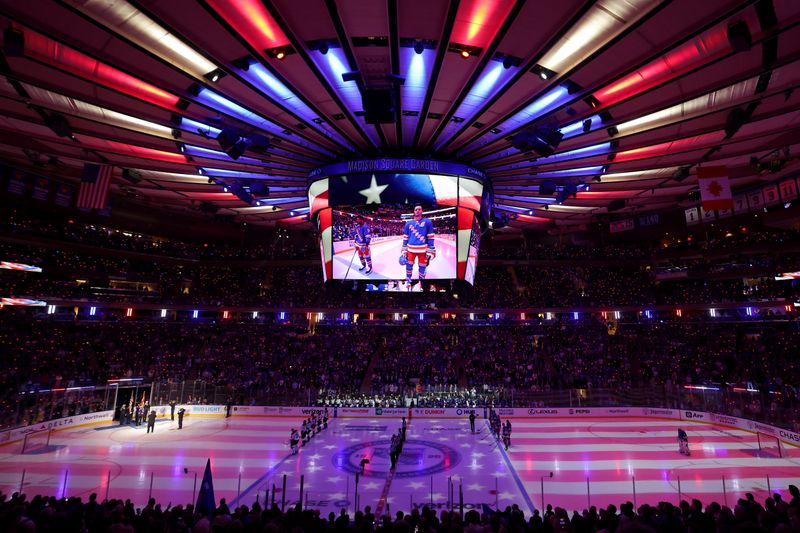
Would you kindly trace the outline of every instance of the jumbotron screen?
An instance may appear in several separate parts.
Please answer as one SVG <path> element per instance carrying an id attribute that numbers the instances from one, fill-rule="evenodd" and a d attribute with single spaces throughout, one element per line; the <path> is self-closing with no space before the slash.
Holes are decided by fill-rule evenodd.
<path id="1" fill-rule="evenodd" d="M 480 234 L 479 218 L 484 189 L 482 182 L 467 177 L 409 173 L 369 173 L 324 178 L 309 185 L 309 198 L 312 216 L 318 222 L 324 279 L 364 281 L 367 290 L 399 291 L 422 290 L 421 281 L 430 281 L 435 287 L 438 280 L 463 279 L 474 283 Z"/>

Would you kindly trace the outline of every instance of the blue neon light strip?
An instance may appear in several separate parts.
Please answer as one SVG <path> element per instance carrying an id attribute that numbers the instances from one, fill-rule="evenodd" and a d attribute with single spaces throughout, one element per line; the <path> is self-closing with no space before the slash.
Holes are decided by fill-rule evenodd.
<path id="1" fill-rule="evenodd" d="M 307 172 L 307 169 L 295 166 L 277 162 L 272 162 L 266 163 L 260 160 L 243 156 L 235 160 L 229 156 L 224 152 L 209 149 L 192 145 L 185 145 L 185 154 L 196 157 L 200 157 L 218 160 L 227 161 L 263 167 L 268 167 L 272 169 L 291 171 L 301 173 Z"/>
<path id="2" fill-rule="evenodd" d="M 222 130 L 194 120 L 185 117 L 181 117 L 181 121 L 179 126 L 182 130 L 193 133 L 204 135 L 210 138 L 215 138 L 220 134 Z M 269 150 L 270 154 L 279 155 L 292 159 L 303 161 L 314 164 L 318 164 L 320 160 L 301 154 L 291 152 L 271 144 Z"/>
<path id="3" fill-rule="evenodd" d="M 537 172 L 530 174 L 523 174 L 518 177 L 528 176 L 539 178 L 559 178 L 577 176 L 593 176 L 603 173 L 603 166 L 586 166 L 588 167 L 572 168 L 541 172 Z M 517 170 L 530 168 L 528 161 L 509 164 L 496 167 L 492 167 L 489 171 L 494 175 L 503 171 Z"/>
<path id="4" fill-rule="evenodd" d="M 417 54 L 412 48 L 404 47 L 400 49 L 400 62 L 406 79 L 404 85 L 401 86 L 401 101 L 403 110 L 421 112 L 423 105 L 428 84 L 434 63 L 435 50 L 424 50 L 422 54 Z M 402 116 L 403 146 L 411 146 L 420 116 Z"/>
<path id="5" fill-rule="evenodd" d="M 269 187 L 271 195 L 272 194 L 284 192 L 290 193 L 303 192 L 307 191 L 305 187 L 288 187 L 276 186 L 270 185 Z"/>
<path id="6" fill-rule="evenodd" d="M 535 173 L 537 178 L 555 178 L 573 176 L 590 176 L 602 174 L 604 166 L 592 166 L 559 170 L 540 172 Z"/>
<path id="7" fill-rule="evenodd" d="M 283 127 L 272 121 L 248 110 L 227 98 L 207 88 L 204 87 L 199 90 L 197 101 L 214 109 L 230 115 L 258 128 L 271 133 L 276 136 L 289 140 L 299 145 L 314 151 L 320 152 L 330 156 L 336 155 L 330 151 L 320 146 L 298 137 L 285 134 Z"/>
<path id="8" fill-rule="evenodd" d="M 564 140 L 583 133 L 583 124 L 585 120 L 591 120 L 591 126 L 589 131 L 594 131 L 602 127 L 602 121 L 599 115 L 594 115 L 585 119 L 567 125 L 558 129 L 563 135 Z"/>
<path id="9" fill-rule="evenodd" d="M 511 206 L 503 204 L 496 204 L 495 207 L 499 209 L 527 214 L 532 208 L 524 208 L 515 206 Z"/>
<path id="10" fill-rule="evenodd" d="M 215 138 L 220 134 L 222 130 L 189 118 L 181 117 L 179 129 L 189 132 L 206 136 L 211 138 Z"/>
<path id="11" fill-rule="evenodd" d="M 549 163 L 605 154 L 611 150 L 611 142 L 606 142 L 560 153 L 557 153 L 551 156 L 537 159 L 537 164 L 542 163 Z"/>
<path id="12" fill-rule="evenodd" d="M 269 150 L 269 154 L 279 155 L 291 159 L 296 160 L 303 161 L 314 164 L 319 164 L 319 160 L 305 155 L 301 154 L 294 153 L 274 145 L 270 145 Z"/>
<path id="13" fill-rule="evenodd" d="M 223 177 L 246 178 L 275 181 L 295 181 L 299 183 L 306 183 L 306 178 L 279 176 L 268 174 L 258 173 L 234 170 L 205 167 L 200 167 L 203 175 L 214 177 Z"/>
<path id="14" fill-rule="evenodd" d="M 319 116 L 310 108 L 291 90 L 260 63 L 251 64 L 248 70 L 240 71 L 240 75 L 262 91 L 306 121 L 315 129 L 351 150 L 355 150 L 352 144 L 343 137 L 326 122 L 317 125 L 313 120 Z"/>
<path id="15" fill-rule="evenodd" d="M 224 152 L 187 144 L 185 144 L 185 149 L 184 153 L 187 155 L 225 161 L 234 161 L 238 163 L 248 164 L 260 166 L 266 166 L 265 162 L 245 156 L 243 156 L 235 160 L 229 156 Z"/>
<path id="16" fill-rule="evenodd" d="M 312 59 L 344 103 L 355 117 L 355 111 L 361 111 L 363 107 L 360 91 L 355 81 L 346 82 L 342 81 L 342 74 L 349 71 L 346 58 L 341 48 L 331 47 L 325 55 L 316 50 L 310 53 Z M 375 127 L 366 123 L 363 117 L 356 116 L 355 119 L 372 142 L 378 147 L 381 143 Z"/>
<path id="17" fill-rule="evenodd" d="M 490 61 L 479 78 L 455 113 L 456 116 L 466 119 L 466 122 L 470 122 L 477 112 L 485 103 L 489 99 L 516 74 L 517 68 L 513 67 L 506 69 L 500 61 Z M 435 146 L 437 150 L 454 134 L 464 125 L 451 121 L 444 129 Z"/>
<path id="18" fill-rule="evenodd" d="M 571 98 L 566 88 L 562 86 L 558 86 L 539 98 L 511 117 L 497 126 L 501 131 L 509 132 L 517 129 L 565 103 Z M 459 152 L 460 155 L 470 152 L 494 140 L 486 136 L 482 136 L 464 146 Z"/>
<path id="19" fill-rule="evenodd" d="M 480 164 L 492 161 L 506 157 L 512 156 L 521 152 L 512 146 L 510 146 L 500 151 L 472 160 L 473 164 Z"/>
<path id="20" fill-rule="evenodd" d="M 556 198 L 545 196 L 523 196 L 501 195 L 496 195 L 495 198 L 500 199 L 530 203 L 538 203 L 551 204 L 556 202 Z"/>
<path id="21" fill-rule="evenodd" d="M 260 198 L 262 206 L 267 205 L 278 205 L 296 202 L 306 202 L 306 205 L 308 200 L 306 196 L 296 196 L 298 197 L 276 198 L 271 197 L 267 198 Z"/>

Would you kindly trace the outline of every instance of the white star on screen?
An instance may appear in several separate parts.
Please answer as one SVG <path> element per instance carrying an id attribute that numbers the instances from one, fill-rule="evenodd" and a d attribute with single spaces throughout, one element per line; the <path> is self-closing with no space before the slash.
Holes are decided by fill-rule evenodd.
<path id="1" fill-rule="evenodd" d="M 467 489 L 471 491 L 481 491 L 485 489 L 485 487 L 478 483 L 474 483 L 467 485 Z"/>
<path id="2" fill-rule="evenodd" d="M 424 487 L 425 487 L 425 483 L 419 482 L 411 482 L 407 484 L 408 487 L 415 490 L 418 490 Z"/>
<path id="3" fill-rule="evenodd" d="M 319 454 L 314 453 L 316 454 L 309 456 L 309 459 L 312 460 L 317 460 L 321 458 L 323 456 Z"/>
<path id="4" fill-rule="evenodd" d="M 515 500 L 519 498 L 516 494 L 509 492 L 502 492 L 497 496 L 502 500 Z"/>
<path id="5" fill-rule="evenodd" d="M 331 483 L 337 483 L 343 480 L 344 478 L 341 476 L 334 476 L 336 477 L 331 477 L 327 478 L 327 481 Z"/>
<path id="6" fill-rule="evenodd" d="M 338 447 L 334 445 L 327 445 L 323 447 L 328 450 L 332 449 L 336 449 Z"/>
<path id="7" fill-rule="evenodd" d="M 373 490 L 378 488 L 382 485 L 380 483 L 374 481 L 367 483 L 363 484 L 363 488 L 367 490 Z"/>
<path id="8" fill-rule="evenodd" d="M 370 187 L 359 191 L 359 194 L 364 195 L 366 198 L 365 204 L 375 203 L 377 204 L 381 204 L 381 200 L 380 195 L 389 185 L 384 185 L 378 186 L 375 175 L 373 174 L 371 181 Z"/>

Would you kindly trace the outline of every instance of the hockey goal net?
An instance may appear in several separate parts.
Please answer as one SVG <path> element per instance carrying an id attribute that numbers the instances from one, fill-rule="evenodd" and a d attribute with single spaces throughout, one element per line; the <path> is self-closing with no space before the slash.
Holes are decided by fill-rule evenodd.
<path id="1" fill-rule="evenodd" d="M 779 438 L 769 434 L 758 432 L 757 435 L 759 453 L 763 456 L 777 457 L 782 458 L 782 446 Z"/>
<path id="2" fill-rule="evenodd" d="M 45 449 L 50 445 L 50 441 L 53 430 L 51 429 L 43 429 L 41 430 L 35 431 L 28 433 L 24 438 L 20 454 L 33 453 Z"/>

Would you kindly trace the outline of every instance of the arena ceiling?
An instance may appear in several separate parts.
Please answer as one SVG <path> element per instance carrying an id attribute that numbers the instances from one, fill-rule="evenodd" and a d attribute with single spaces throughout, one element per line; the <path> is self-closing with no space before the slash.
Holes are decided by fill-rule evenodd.
<path id="1" fill-rule="evenodd" d="M 343 159 L 391 156 L 432 157 L 465 162 L 484 170 L 493 180 L 496 213 L 511 216 L 510 226 L 581 225 L 611 211 L 624 215 L 676 209 L 697 186 L 697 165 L 727 165 L 734 194 L 790 172 L 800 145 L 800 1 L 658 0 L 200 0 L 1 0 L 4 38 L 0 80 L 0 158 L 78 179 L 83 162 L 105 162 L 116 167 L 111 191 L 159 208 L 197 209 L 235 215 L 249 222 L 307 224 L 306 176 L 312 168 Z M 250 145 L 234 160 L 220 148 L 219 132 Z M 269 196 L 259 193 L 258 183 L 268 184 Z"/>

